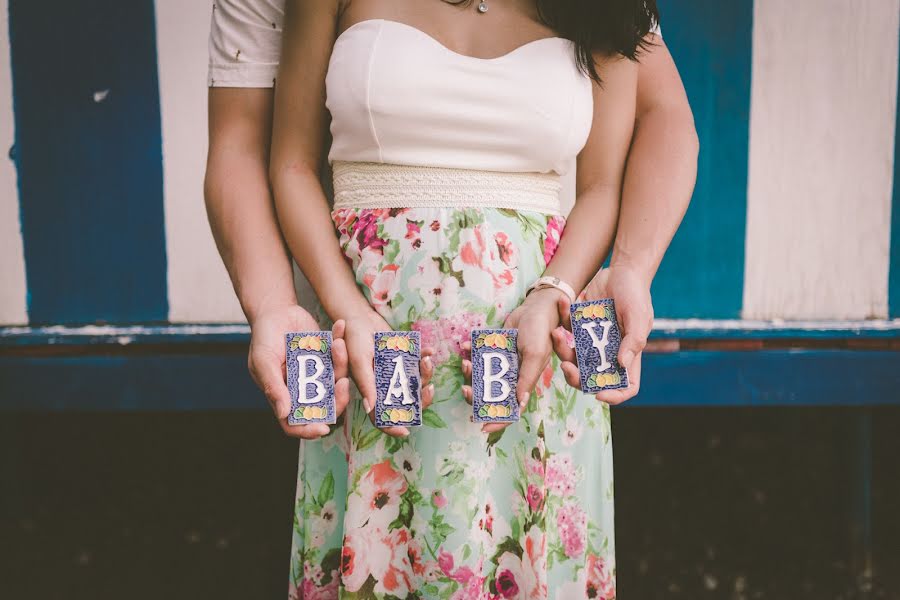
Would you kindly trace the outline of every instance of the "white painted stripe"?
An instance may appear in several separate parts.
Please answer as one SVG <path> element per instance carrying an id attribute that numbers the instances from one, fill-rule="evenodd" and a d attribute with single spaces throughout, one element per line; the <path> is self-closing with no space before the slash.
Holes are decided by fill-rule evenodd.
<path id="1" fill-rule="evenodd" d="M 27 324 L 27 291 L 22 236 L 20 224 L 19 202 L 15 164 L 4 156 L 0 160 L 0 324 Z M 7 0 L 0 0 L 0 152 L 4 152 L 13 145 L 15 133 L 13 108 Z"/>
<path id="2" fill-rule="evenodd" d="M 900 1 L 810 0 L 756 0 L 754 13 L 753 60 L 745 281 L 743 317 L 753 319 L 865 319 L 886 317 L 890 230 L 890 212 L 896 101 Z"/>
<path id="3" fill-rule="evenodd" d="M 244 321 L 243 315 L 215 246 L 207 220 L 203 198 L 203 184 L 207 145 L 207 96 L 208 38 L 211 2 L 184 2 L 180 0 L 157 0 L 155 4 L 162 127 L 166 237 L 168 276 L 169 319 L 174 322 L 191 322 Z"/>

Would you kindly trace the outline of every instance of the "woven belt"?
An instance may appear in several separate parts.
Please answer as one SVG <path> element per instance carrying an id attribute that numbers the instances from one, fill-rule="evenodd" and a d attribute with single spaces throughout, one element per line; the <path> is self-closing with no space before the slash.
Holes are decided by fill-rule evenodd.
<path id="1" fill-rule="evenodd" d="M 500 172 L 468 169 L 412 166 L 366 162 L 334 161 L 332 165 L 334 186 L 334 208 L 476 207 L 509 209 L 559 215 L 561 182 L 558 174 Z"/>

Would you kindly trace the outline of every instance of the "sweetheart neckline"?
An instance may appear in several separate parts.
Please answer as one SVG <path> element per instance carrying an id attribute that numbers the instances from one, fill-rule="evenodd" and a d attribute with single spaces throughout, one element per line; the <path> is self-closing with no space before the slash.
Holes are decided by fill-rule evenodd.
<path id="1" fill-rule="evenodd" d="M 351 25 L 339 34 L 335 40 L 334 45 L 336 46 L 343 36 L 352 30 L 366 24 L 375 23 L 386 23 L 396 25 L 403 29 L 409 30 L 429 40 L 435 45 L 452 55 L 466 60 L 483 63 L 490 63 L 504 60 L 515 55 L 521 51 L 544 42 L 560 40 L 568 42 L 568 39 L 557 36 L 549 36 L 532 40 L 516 47 L 506 53 L 496 57 L 484 58 L 465 54 L 455 51 L 430 34 L 412 25 L 399 21 L 381 18 L 372 18 L 359 21 Z"/>

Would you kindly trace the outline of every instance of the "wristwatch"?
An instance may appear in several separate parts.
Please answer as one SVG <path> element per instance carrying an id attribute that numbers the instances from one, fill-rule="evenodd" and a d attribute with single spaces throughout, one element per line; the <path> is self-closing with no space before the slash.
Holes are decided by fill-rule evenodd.
<path id="1" fill-rule="evenodd" d="M 533 291 L 548 288 L 554 288 L 560 290 L 568 297 L 570 302 L 575 302 L 576 298 L 576 294 L 572 286 L 556 277 L 548 276 L 542 276 L 533 283 L 528 289 L 526 293 L 526 296 Z"/>

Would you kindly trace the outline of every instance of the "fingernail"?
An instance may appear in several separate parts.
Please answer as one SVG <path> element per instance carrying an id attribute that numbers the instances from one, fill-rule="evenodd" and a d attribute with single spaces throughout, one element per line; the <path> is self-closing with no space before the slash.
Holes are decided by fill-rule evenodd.
<path id="1" fill-rule="evenodd" d="M 423 360 L 423 361 L 428 368 L 431 369 L 432 367 L 432 361 L 430 356 L 426 356 Z"/>
<path id="2" fill-rule="evenodd" d="M 374 407 L 367 398 L 363 398 L 363 402 L 364 408 L 367 414 L 371 413 Z"/>
<path id="3" fill-rule="evenodd" d="M 426 389 L 427 389 L 428 393 L 433 394 L 435 389 L 434 384 L 429 384 Z"/>

